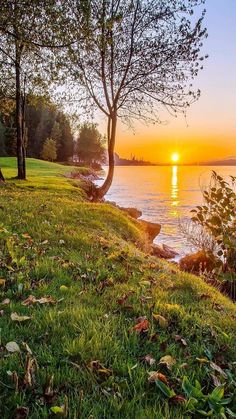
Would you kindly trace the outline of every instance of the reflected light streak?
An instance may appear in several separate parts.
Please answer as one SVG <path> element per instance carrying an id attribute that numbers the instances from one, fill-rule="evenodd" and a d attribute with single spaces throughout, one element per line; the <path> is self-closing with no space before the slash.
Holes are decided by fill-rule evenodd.
<path id="1" fill-rule="evenodd" d="M 171 204 L 173 207 L 177 207 L 179 203 L 178 198 L 179 187 L 178 186 L 178 166 L 174 165 L 176 166 L 172 166 L 172 170 L 171 185 L 171 197 L 172 201 Z M 178 216 L 178 215 L 177 211 L 172 211 L 172 216 Z"/>

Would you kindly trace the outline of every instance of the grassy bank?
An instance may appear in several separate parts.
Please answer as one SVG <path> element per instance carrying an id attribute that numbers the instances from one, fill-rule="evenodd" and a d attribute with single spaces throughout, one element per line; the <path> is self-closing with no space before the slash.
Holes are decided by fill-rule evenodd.
<path id="1" fill-rule="evenodd" d="M 0 365 L 0 418 L 16 417 L 19 407 L 24 407 L 30 418 L 45 418 L 57 410 L 69 418 L 192 418 L 198 410 L 211 411 L 208 401 L 195 389 L 186 394 L 186 376 L 193 386 L 198 379 L 204 395 L 210 394 L 217 384 L 224 388 L 226 398 L 231 397 L 228 406 L 233 411 L 235 403 L 235 352 L 236 312 L 235 305 L 214 289 L 208 286 L 199 278 L 179 272 L 177 267 L 146 255 L 141 249 L 145 247 L 145 238 L 135 222 L 118 210 L 106 204 L 93 204 L 86 202 L 79 181 L 68 180 L 65 176 L 72 168 L 29 159 L 28 181 L 22 182 L 11 179 L 4 186 L 0 186 L 0 279 L 1 340 Z M 0 159 L 0 164 L 6 177 L 10 178 L 15 175 L 12 159 Z M 159 371 L 156 384 L 148 381 L 150 371 Z M 172 396 L 171 389 L 188 401 Z M 219 410 L 217 414 L 213 411 L 212 418 L 223 417 Z M 199 400 L 199 405 L 195 403 L 189 399 Z M 232 414 L 225 410 L 226 417 Z M 164 356 L 170 356 L 160 362 Z"/>

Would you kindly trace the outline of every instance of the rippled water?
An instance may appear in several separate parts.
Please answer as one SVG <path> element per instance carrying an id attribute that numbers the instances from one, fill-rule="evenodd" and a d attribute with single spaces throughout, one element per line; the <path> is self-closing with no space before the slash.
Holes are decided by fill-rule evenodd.
<path id="1" fill-rule="evenodd" d="M 107 200 L 114 201 L 118 204 L 125 207 L 136 207 L 142 211 L 142 218 L 153 222 L 160 223 L 162 227 L 160 235 L 156 238 L 155 242 L 160 243 L 164 243 L 174 248 L 182 254 L 186 254 L 190 249 L 189 245 L 181 234 L 179 222 L 190 217 L 190 210 L 195 206 L 201 204 L 202 200 L 202 195 L 201 191 L 209 182 L 211 171 L 214 170 L 223 176 L 236 175 L 236 166 L 215 167 L 205 166 L 167 166 L 133 167 L 119 166 L 115 168 L 115 174 L 113 184 L 106 197 Z"/>

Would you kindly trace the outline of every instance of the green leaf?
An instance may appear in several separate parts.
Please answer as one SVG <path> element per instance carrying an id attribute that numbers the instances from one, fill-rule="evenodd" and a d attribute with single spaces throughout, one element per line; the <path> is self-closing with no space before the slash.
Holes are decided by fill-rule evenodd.
<path id="1" fill-rule="evenodd" d="M 185 375 L 183 379 L 182 387 L 184 391 L 188 397 L 193 397 L 201 400 L 206 398 L 207 397 L 203 395 L 202 391 L 198 388 L 194 387 L 190 382 L 188 378 Z"/>
<path id="2" fill-rule="evenodd" d="M 161 381 L 162 380 L 157 379 L 155 382 L 157 386 L 166 397 L 170 398 L 175 396 L 176 395 L 174 391 Z"/>
<path id="3" fill-rule="evenodd" d="M 50 409 L 52 413 L 59 414 L 64 414 L 64 406 L 60 407 L 61 406 L 52 406 L 54 407 L 50 407 L 52 408 Z"/>
<path id="4" fill-rule="evenodd" d="M 231 410 L 232 409 L 226 408 L 226 413 L 230 416 L 228 417 L 236 418 L 236 413 Z"/>
<path id="5" fill-rule="evenodd" d="M 211 399 L 217 402 L 218 402 L 223 398 L 224 394 L 224 386 L 219 386 L 214 389 L 209 397 Z"/>
<path id="6" fill-rule="evenodd" d="M 213 415 L 214 411 L 213 413 L 213 410 L 211 410 L 208 412 L 201 410 L 196 410 L 196 412 L 205 417 L 209 417 Z"/>

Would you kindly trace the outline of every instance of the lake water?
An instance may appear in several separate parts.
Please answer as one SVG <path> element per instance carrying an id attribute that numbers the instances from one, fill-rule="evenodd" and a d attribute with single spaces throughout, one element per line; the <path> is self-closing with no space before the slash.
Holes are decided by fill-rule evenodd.
<path id="1" fill-rule="evenodd" d="M 129 166 L 116 166 L 113 183 L 111 188 L 106 196 L 106 200 L 113 201 L 119 205 L 125 207 L 134 207 L 142 211 L 142 218 L 162 225 L 161 232 L 154 241 L 157 243 L 164 243 L 176 249 L 182 255 L 187 253 L 191 250 L 190 246 L 182 235 L 180 229 L 180 223 L 190 218 L 190 210 L 202 203 L 202 195 L 201 190 L 208 185 L 212 170 L 214 170 L 225 177 L 232 175 L 236 176 L 236 166 L 220 166 L 216 167 L 204 166 L 147 166 L 143 167 Z"/>

